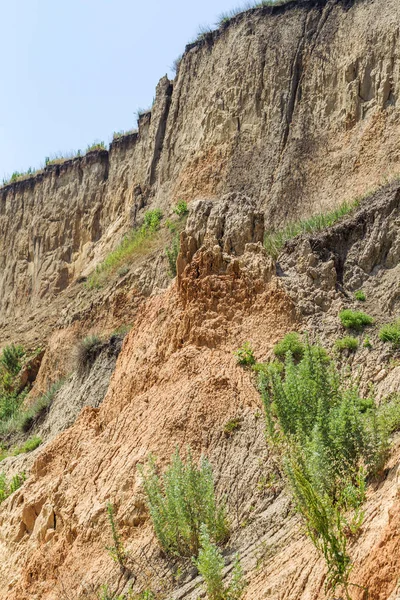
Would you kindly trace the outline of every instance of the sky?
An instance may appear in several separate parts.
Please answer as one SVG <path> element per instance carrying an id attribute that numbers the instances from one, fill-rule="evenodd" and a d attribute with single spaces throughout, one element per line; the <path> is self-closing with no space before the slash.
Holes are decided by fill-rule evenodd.
<path id="1" fill-rule="evenodd" d="M 234 0 L 152 0 L 151 2 L 132 0 L 0 0 L 2 23 L 0 41 L 1 71 L 0 118 L 0 179 L 15 172 L 39 167 L 46 157 L 81 150 L 96 141 L 110 142 L 114 131 L 127 130 L 136 126 L 136 111 L 151 107 L 157 83 L 167 72 L 172 79 L 171 65 L 197 33 L 201 25 L 214 25 L 220 14 L 234 7 L 238 2 Z"/>

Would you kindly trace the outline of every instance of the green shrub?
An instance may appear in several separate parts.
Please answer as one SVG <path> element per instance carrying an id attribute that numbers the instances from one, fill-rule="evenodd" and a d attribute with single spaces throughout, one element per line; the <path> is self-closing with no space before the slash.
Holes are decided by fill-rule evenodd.
<path id="1" fill-rule="evenodd" d="M 194 563 L 205 582 L 207 595 L 208 600 L 240 600 L 243 594 L 245 587 L 245 583 L 239 557 L 240 556 L 236 555 L 231 581 L 229 585 L 225 586 L 223 580 L 223 576 L 224 560 L 221 553 L 215 544 L 211 542 L 206 526 L 202 524 L 200 535 L 201 547 L 199 551 L 198 559 L 194 559 Z"/>
<path id="2" fill-rule="evenodd" d="M 235 418 L 230 419 L 225 423 L 224 428 L 224 432 L 227 436 L 231 436 L 236 430 L 240 429 L 242 421 L 243 420 L 239 417 L 235 417 Z"/>
<path id="3" fill-rule="evenodd" d="M 18 489 L 21 487 L 26 478 L 25 472 L 23 472 L 13 476 L 9 481 L 4 473 L 0 473 L 0 503 L 2 502 Z"/>
<path id="4" fill-rule="evenodd" d="M 379 331 L 379 339 L 384 342 L 388 342 L 391 343 L 393 348 L 396 349 L 400 347 L 400 320 L 397 320 L 396 322 L 389 324 L 384 325 Z"/>
<path id="5" fill-rule="evenodd" d="M 289 350 L 295 360 L 299 360 L 303 357 L 305 347 L 298 333 L 293 332 L 285 335 L 283 339 L 274 346 L 273 350 L 275 355 L 279 358 L 284 359 Z"/>
<path id="6" fill-rule="evenodd" d="M 19 446 L 14 449 L 12 454 L 15 456 L 24 453 L 28 453 L 34 450 L 42 444 L 42 439 L 38 436 L 33 436 L 33 437 L 29 439 L 20 446 Z"/>
<path id="7" fill-rule="evenodd" d="M 355 299 L 359 301 L 363 302 L 366 300 L 366 296 L 364 292 L 361 290 L 359 290 L 354 293 L 354 295 Z"/>
<path id="8" fill-rule="evenodd" d="M 234 352 L 238 364 L 242 366 L 248 366 L 255 365 L 256 362 L 253 351 L 249 342 L 245 342 L 238 350 Z"/>
<path id="9" fill-rule="evenodd" d="M 225 508 L 217 503 L 215 496 L 213 476 L 211 466 L 207 460 L 202 457 L 199 466 L 195 466 L 190 449 L 184 462 L 176 450 L 171 463 L 162 477 L 158 476 L 154 457 L 149 458 L 147 474 L 141 466 L 139 470 L 143 477 L 145 494 L 156 536 L 166 553 L 181 556 L 197 556 L 200 545 L 200 528 L 203 523 L 206 527 L 213 541 L 217 543 L 223 542 L 228 536 L 228 527 L 225 512 Z"/>
<path id="10" fill-rule="evenodd" d="M 2 352 L 0 359 L 1 364 L 12 376 L 16 376 L 19 372 L 22 366 L 21 362 L 21 358 L 24 356 L 25 352 L 22 346 L 12 344 L 5 347 Z"/>
<path id="11" fill-rule="evenodd" d="M 335 349 L 341 352 L 344 350 L 355 351 L 357 350 L 359 342 L 358 342 L 357 338 L 350 336 L 346 336 L 342 338 L 335 341 Z"/>
<path id="12" fill-rule="evenodd" d="M 180 245 L 180 233 L 176 233 L 173 238 L 170 246 L 165 249 L 165 253 L 168 261 L 169 268 L 168 272 L 171 277 L 175 277 L 177 273 L 176 264 L 177 258 L 179 253 Z"/>
<path id="13" fill-rule="evenodd" d="M 388 454 L 390 426 L 395 428 L 400 413 L 395 406 L 386 412 L 377 408 L 373 400 L 361 398 L 354 383 L 339 372 L 335 364 L 321 347 L 307 344 L 302 358 L 297 365 L 291 354 L 287 354 L 283 373 L 273 364 L 259 373 L 259 383 L 264 405 L 269 434 L 274 438 L 279 434 L 285 441 L 286 455 L 285 464 L 298 510 L 304 517 L 309 535 L 317 548 L 323 552 L 329 569 L 329 581 L 333 588 L 340 584 L 347 586 L 351 565 L 346 548 L 345 529 L 356 530 L 362 522 L 360 507 L 365 495 L 365 478 L 381 472 Z"/>
<path id="14" fill-rule="evenodd" d="M 109 501 L 107 504 L 107 514 L 109 522 L 113 540 L 113 546 L 107 548 L 108 551 L 113 560 L 118 563 L 124 571 L 126 567 L 127 554 L 122 541 L 117 527 L 115 522 L 114 513 L 114 507 Z"/>
<path id="15" fill-rule="evenodd" d="M 372 349 L 372 344 L 368 336 L 366 336 L 363 343 L 363 347 L 368 349 Z"/>
<path id="16" fill-rule="evenodd" d="M 96 334 L 91 334 L 82 339 L 77 345 L 75 349 L 75 362 L 77 371 L 80 375 L 84 373 L 91 364 L 93 364 L 97 354 L 97 351 L 101 343 L 100 337 Z"/>
<path id="17" fill-rule="evenodd" d="M 317 214 L 307 219 L 290 223 L 280 230 L 266 232 L 264 239 L 264 245 L 267 251 L 273 258 L 277 258 L 285 243 L 289 240 L 301 234 L 312 233 L 333 225 L 342 218 L 355 210 L 359 205 L 359 201 L 357 200 L 351 203 L 345 202 L 338 208 L 330 212 Z"/>
<path id="18" fill-rule="evenodd" d="M 349 309 L 345 309 L 339 313 L 339 317 L 343 326 L 349 329 L 353 329 L 357 331 L 361 330 L 365 327 L 374 324 L 374 319 L 370 316 L 360 311 L 354 311 Z"/>
<path id="19" fill-rule="evenodd" d="M 175 207 L 173 212 L 179 217 L 182 217 L 187 215 L 188 213 L 188 209 L 187 202 L 182 200 L 180 200 Z"/>

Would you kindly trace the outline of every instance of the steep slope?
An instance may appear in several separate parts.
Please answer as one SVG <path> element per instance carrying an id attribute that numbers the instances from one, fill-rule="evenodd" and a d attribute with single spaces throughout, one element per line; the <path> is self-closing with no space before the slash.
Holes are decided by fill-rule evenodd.
<path id="1" fill-rule="evenodd" d="M 110 540 L 104 504 L 110 499 L 115 505 L 125 545 L 133 557 L 133 577 L 139 589 L 148 586 L 170 592 L 174 598 L 198 598 L 200 582 L 191 569 L 185 570 L 182 582 L 176 583 L 173 576 L 177 566 L 161 556 L 145 508 L 136 466 L 150 451 L 156 453 L 164 465 L 176 446 L 190 444 L 196 454 L 206 452 L 213 464 L 219 493 L 226 493 L 233 533 L 228 547 L 240 551 L 249 582 L 246 599 L 273 597 L 291 599 L 324 598 L 325 565 L 303 533 L 279 475 L 278 458 L 265 439 L 260 397 L 252 373 L 238 366 L 232 352 L 245 340 L 250 340 L 258 359 L 264 359 L 284 332 L 305 325 L 300 302 L 297 307 L 287 294 L 310 282 L 300 283 L 302 269 L 276 278 L 274 265 L 261 246 L 263 218 L 249 199 L 230 196 L 222 201 L 193 203 L 178 262 L 180 276 L 169 289 L 147 301 L 125 341 L 107 394 L 100 408 L 85 408 L 76 423 L 39 452 L 24 486 L 1 505 L 1 597 L 16 600 L 96 597 L 89 591 L 102 583 L 124 587 L 123 577 L 104 549 Z M 351 581 L 369 589 L 371 599 L 394 599 L 400 563 L 398 519 L 398 443 L 395 439 L 395 450 L 382 479 L 369 487 L 363 529 L 351 545 L 355 564 Z M 370 247 L 377 229 L 398 221 L 400 190 L 397 183 L 380 192 L 353 216 L 316 238 L 301 238 L 280 255 L 281 267 L 298 252 L 300 260 L 307 242 L 315 259 L 308 259 L 316 273 L 326 274 L 326 259 L 335 255 L 334 240 L 349 240 L 339 273 L 365 267 L 363 247 Z M 333 327 L 339 307 L 353 303 L 347 295 L 351 288 L 341 288 L 333 278 L 324 290 L 332 302 L 315 308 L 308 325 L 311 334 L 322 334 L 328 347 L 336 338 L 340 326 Z M 377 380 L 377 389 L 384 393 L 389 374 L 396 389 L 399 383 L 398 367 L 390 366 L 387 353 L 372 331 L 373 351 L 360 351 L 364 383 L 373 380 L 375 371 L 385 369 L 385 376 Z M 387 288 L 386 280 L 398 266 L 398 261 L 381 262 L 386 238 L 381 236 L 381 246 L 375 243 L 374 261 L 369 264 L 369 285 L 376 298 Z M 230 418 L 241 418 L 241 428 L 229 437 L 223 427 Z M 354 598 L 363 598 L 364 590 L 355 587 Z M 398 230 L 390 248 L 398 247 Z M 377 303 L 376 317 L 383 318 Z"/>
<path id="2" fill-rule="evenodd" d="M 42 173 L 0 189 L 0 298 L 3 327 L 12 319 L 33 314 L 82 275 L 86 275 L 126 229 L 140 219 L 141 209 L 151 204 L 168 211 L 181 197 L 189 201 L 197 196 L 218 197 L 229 191 L 242 191 L 254 198 L 266 215 L 269 226 L 286 218 L 318 211 L 364 192 L 398 171 L 399 118 L 397 101 L 399 93 L 398 21 L 400 8 L 397 0 L 388 0 L 383 11 L 381 0 L 297 0 L 278 7 L 267 7 L 246 11 L 187 48 L 173 83 L 165 77 L 158 84 L 153 109 L 140 117 L 138 132 L 113 141 L 109 152 L 102 151 L 46 167 Z M 3 338 L 12 337 L 5 326 Z"/>
<path id="3" fill-rule="evenodd" d="M 248 583 L 245 599 L 323 600 L 327 567 L 305 535 L 281 474 L 279 452 L 267 444 L 262 404 L 254 373 L 238 365 L 233 351 L 249 340 L 259 361 L 270 359 L 273 345 L 288 331 L 305 331 L 332 352 L 336 339 L 345 334 L 337 315 L 342 308 L 360 308 L 352 294 L 362 287 L 366 294 L 365 307 L 376 323 L 355 353 L 343 353 L 337 362 L 357 377 L 364 393 L 373 383 L 378 401 L 400 390 L 399 355 L 379 340 L 376 327 L 400 317 L 400 186 L 394 176 L 399 168 L 399 2 L 376 0 L 293 0 L 283 5 L 248 10 L 185 48 L 174 82 L 161 78 L 152 110 L 140 116 L 138 132 L 116 139 L 110 148 L 46 167 L 44 171 L 0 189 L 0 345 L 15 341 L 33 349 L 42 344 L 45 352 L 32 390 L 25 401 L 27 407 L 61 378 L 66 380 L 32 430 L 45 442 L 31 454 L 8 457 L 2 464 L 9 477 L 26 469 L 27 481 L 0 505 L 0 598 L 10 600 L 95 600 L 100 585 L 108 584 L 122 593 L 132 583 L 138 592 L 149 586 L 166 598 L 193 600 L 204 594 L 193 564 L 167 559 L 159 549 L 147 511 L 137 466 L 152 451 L 164 467 L 176 447 L 191 446 L 196 457 L 205 452 L 213 465 L 218 495 L 225 495 L 233 533 L 224 551 L 229 574 L 234 552 L 239 550 Z M 400 566 L 399 439 L 394 435 L 390 459 L 380 479 L 369 482 L 363 527 L 351 542 L 353 597 L 386 600 L 397 600 Z M 300 236 L 287 243 L 276 262 L 262 246 L 265 231 L 292 219 L 323 211 L 381 184 L 386 177 L 395 181 L 368 195 L 353 213 L 325 231 Z M 141 225 L 145 210 L 161 207 L 164 219 L 156 236 L 97 289 L 86 278 L 131 227 Z M 131 559 L 132 573 L 122 573 L 105 548 L 111 544 L 106 502 L 114 503 L 117 524 Z M 167 222 L 178 199 L 188 200 L 189 212 L 180 240 L 176 279 L 170 278 L 164 248 L 184 219 Z M 77 374 L 73 358 L 74 348 L 88 332 L 102 334 L 86 371 Z M 119 328 L 133 325 L 120 348 Z M 225 428 L 232 418 L 239 424 L 232 433 Z"/>

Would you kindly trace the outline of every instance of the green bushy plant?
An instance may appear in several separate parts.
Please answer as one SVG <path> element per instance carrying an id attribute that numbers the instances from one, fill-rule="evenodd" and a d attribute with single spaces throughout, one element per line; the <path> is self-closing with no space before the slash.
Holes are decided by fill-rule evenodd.
<path id="1" fill-rule="evenodd" d="M 179 217 L 182 217 L 187 215 L 188 213 L 188 209 L 187 202 L 182 200 L 180 200 L 175 207 L 173 212 Z"/>
<path id="2" fill-rule="evenodd" d="M 357 290 L 354 294 L 354 298 L 358 301 L 364 302 L 366 300 L 366 296 L 363 290 Z"/>
<path id="3" fill-rule="evenodd" d="M 357 350 L 359 342 L 358 342 L 357 338 L 350 336 L 346 336 L 344 337 L 339 339 L 335 341 L 335 349 L 341 352 L 345 350 L 353 351 L 353 352 Z"/>
<path id="4" fill-rule="evenodd" d="M 305 347 L 298 333 L 292 332 L 285 335 L 283 339 L 274 346 L 273 350 L 275 355 L 279 358 L 284 359 L 289 350 L 295 360 L 299 360 L 303 357 Z"/>
<path id="5" fill-rule="evenodd" d="M 338 314 L 342 324 L 345 328 L 357 330 L 357 331 L 361 330 L 365 327 L 374 324 L 374 319 L 370 316 L 360 311 L 354 311 L 350 309 L 345 309 Z"/>
<path id="6" fill-rule="evenodd" d="M 236 555 L 231 581 L 229 585 L 224 585 L 223 576 L 224 560 L 221 553 L 216 545 L 211 541 L 205 525 L 202 525 L 200 535 L 201 546 L 198 557 L 194 562 L 205 583 L 208 600 L 240 600 L 243 594 L 245 588 L 245 584 L 239 557 L 240 556 Z"/>
<path id="7" fill-rule="evenodd" d="M 173 237 L 171 244 L 165 249 L 165 253 L 168 261 L 169 268 L 168 272 L 171 277 L 175 277 L 177 273 L 176 264 L 177 258 L 179 253 L 180 245 L 180 234 L 176 233 Z"/>
<path id="8" fill-rule="evenodd" d="M 18 489 L 21 487 L 26 478 L 26 476 L 24 472 L 14 475 L 9 481 L 6 476 L 3 472 L 0 475 L 0 503 L 2 502 Z"/>
<path id="9" fill-rule="evenodd" d="M 120 536 L 117 526 L 115 522 L 114 513 L 114 508 L 111 502 L 107 502 L 107 514 L 109 522 L 113 540 L 113 546 L 107 547 L 108 552 L 115 562 L 117 562 L 122 570 L 126 569 L 127 554 Z"/>
<path id="10" fill-rule="evenodd" d="M 227 538 L 229 531 L 224 506 L 218 503 L 215 496 L 213 476 L 211 466 L 206 459 L 202 458 L 198 467 L 194 462 L 190 449 L 188 449 L 186 460 L 182 460 L 178 451 L 173 455 L 171 463 L 162 476 L 158 475 L 154 457 L 149 458 L 147 471 L 141 466 L 139 470 L 143 477 L 144 488 L 152 521 L 156 535 L 165 553 L 182 556 L 197 556 L 200 545 L 200 528 L 203 523 L 206 527 L 213 541 L 217 543 L 223 542 Z"/>
<path id="11" fill-rule="evenodd" d="M 86 153 L 93 152 L 93 151 L 106 150 L 106 147 L 104 142 L 102 141 L 98 141 L 100 142 L 95 142 L 92 144 L 90 144 L 87 146 Z"/>
<path id="12" fill-rule="evenodd" d="M 20 359 L 24 356 L 25 352 L 21 345 L 17 345 L 11 344 L 4 348 L 0 357 L 0 363 L 6 370 L 9 373 L 13 376 L 17 375 L 21 369 L 22 364 Z"/>
<path id="13" fill-rule="evenodd" d="M 255 365 L 256 361 L 255 358 L 254 353 L 249 342 L 245 342 L 239 349 L 234 352 L 238 364 L 242 366 L 250 366 Z"/>
<path id="14" fill-rule="evenodd" d="M 389 443 L 389 420 L 370 398 L 362 399 L 353 381 L 344 377 L 322 347 L 307 344 L 302 359 L 296 364 L 290 352 L 286 356 L 284 371 L 273 364 L 259 372 L 260 388 L 264 404 L 269 434 L 273 437 L 279 435 L 284 437 L 286 450 L 285 464 L 297 508 L 305 520 L 308 532 L 314 544 L 324 554 L 329 570 L 328 582 L 333 589 L 340 584 L 347 587 L 351 564 L 346 547 L 345 529 L 353 531 L 360 527 L 363 518 L 360 508 L 365 495 L 365 479 L 381 471 L 388 455 Z M 391 427 L 396 426 L 397 410 L 393 409 L 387 414 L 391 416 Z"/>
<path id="15" fill-rule="evenodd" d="M 388 342 L 391 343 L 394 349 L 400 348 L 400 319 L 393 323 L 384 325 L 379 331 L 379 339 L 384 342 Z"/>

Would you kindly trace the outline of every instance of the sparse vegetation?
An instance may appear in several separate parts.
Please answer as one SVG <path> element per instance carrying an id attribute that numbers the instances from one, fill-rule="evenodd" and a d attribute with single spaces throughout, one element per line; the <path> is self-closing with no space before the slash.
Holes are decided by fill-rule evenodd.
<path id="1" fill-rule="evenodd" d="M 354 294 L 354 298 L 358 301 L 364 302 L 366 300 L 366 296 L 363 290 L 357 290 Z"/>
<path id="2" fill-rule="evenodd" d="M 245 342 L 238 350 L 234 352 L 238 364 L 242 366 L 250 366 L 255 365 L 256 361 L 253 351 L 249 342 Z"/>
<path id="3" fill-rule="evenodd" d="M 97 141 L 92 144 L 88 145 L 86 150 L 86 154 L 90 152 L 98 151 L 107 149 L 104 142 L 102 141 Z"/>
<path id="4" fill-rule="evenodd" d="M 264 245 L 268 253 L 276 260 L 285 243 L 289 240 L 301 234 L 307 234 L 319 231 L 336 223 L 342 218 L 355 210 L 359 205 L 359 200 L 352 202 L 345 202 L 338 208 L 330 212 L 317 214 L 307 219 L 290 223 L 280 230 L 267 232 L 264 239 Z"/>
<path id="5" fill-rule="evenodd" d="M 83 374 L 92 363 L 96 356 L 96 351 L 99 347 L 101 343 L 100 337 L 96 334 L 90 334 L 81 340 L 77 345 L 75 351 L 75 361 L 76 367 L 78 374 Z"/>
<path id="6" fill-rule="evenodd" d="M 305 347 L 298 333 L 292 332 L 285 335 L 283 339 L 275 345 L 273 350 L 276 357 L 283 359 L 286 357 L 287 352 L 291 352 L 292 355 L 295 360 L 300 360 L 303 356 Z"/>
<path id="7" fill-rule="evenodd" d="M 26 478 L 24 471 L 20 473 L 15 475 L 9 481 L 4 473 L 0 473 L 0 503 L 5 500 L 18 489 L 22 486 Z"/>
<path id="8" fill-rule="evenodd" d="M 35 435 L 27 440 L 21 445 L 16 447 L 14 449 L 12 453 L 14 456 L 25 453 L 28 453 L 34 450 L 39 447 L 42 443 L 42 441 L 41 437 Z"/>
<path id="9" fill-rule="evenodd" d="M 307 343 L 302 360 L 296 365 L 290 352 L 286 356 L 284 373 L 272 365 L 259 373 L 261 391 L 264 404 L 269 434 L 272 439 L 284 438 L 286 449 L 284 462 L 297 508 L 304 519 L 311 540 L 324 555 L 329 571 L 328 581 L 333 591 L 339 584 L 348 589 L 351 563 L 348 553 L 346 530 L 356 531 L 362 524 L 362 512 L 360 508 L 365 496 L 366 477 L 379 473 L 382 469 L 388 454 L 390 429 L 388 424 L 390 420 L 371 398 L 361 399 L 354 383 L 341 375 L 334 363 L 320 346 L 313 346 Z M 399 412 L 396 405 L 390 410 L 392 427 L 396 424 Z"/>
<path id="10" fill-rule="evenodd" d="M 363 343 L 363 347 L 368 349 L 372 349 L 372 347 L 373 347 L 369 337 L 367 336 L 366 336 Z"/>
<path id="11" fill-rule="evenodd" d="M 206 526 L 202 524 L 200 534 L 200 538 L 201 546 L 198 557 L 194 562 L 205 583 L 208 600 L 240 600 L 243 594 L 246 585 L 244 579 L 239 557 L 240 556 L 236 555 L 232 576 L 230 583 L 226 586 L 223 581 L 223 576 L 224 560 L 221 553 L 216 545 L 211 542 Z"/>
<path id="12" fill-rule="evenodd" d="M 359 331 L 366 327 L 371 325 L 374 323 L 374 319 L 370 316 L 360 311 L 354 311 L 349 309 L 345 309 L 339 313 L 339 317 L 342 324 L 345 328 L 354 330 Z"/>
<path id="13" fill-rule="evenodd" d="M 88 278 L 87 284 L 90 289 L 101 287 L 110 275 L 122 267 L 132 256 L 141 251 L 145 251 L 149 246 L 160 226 L 162 217 L 162 213 L 160 209 L 155 209 L 146 211 L 144 217 L 144 221 L 141 227 L 133 230 L 125 236 L 117 248 L 109 254 L 101 264 L 97 266 L 95 270 Z"/>
<path id="14" fill-rule="evenodd" d="M 400 348 L 400 319 L 393 323 L 384 325 L 379 331 L 379 339 L 384 342 L 391 343 L 393 348 L 396 349 Z"/>
<path id="15" fill-rule="evenodd" d="M 177 273 L 176 263 L 179 252 L 180 246 L 180 234 L 176 233 L 173 237 L 170 245 L 165 248 L 165 252 L 168 262 L 169 268 L 168 273 L 171 277 L 175 277 Z"/>
<path id="16" fill-rule="evenodd" d="M 239 417 L 235 417 L 230 419 L 225 423 L 224 428 L 224 432 L 227 436 L 231 436 L 236 430 L 240 429 L 242 421 L 243 420 Z"/>
<path id="17" fill-rule="evenodd" d="M 114 507 L 109 501 L 107 504 L 107 514 L 109 522 L 113 540 L 113 546 L 107 547 L 108 552 L 115 562 L 117 562 L 123 571 L 127 568 L 126 567 L 127 554 L 120 536 L 117 526 L 115 522 L 114 513 Z"/>
<path id="18" fill-rule="evenodd" d="M 180 200 L 175 207 L 173 212 L 180 218 L 186 216 L 188 213 L 188 207 L 186 201 Z"/>
<path id="19" fill-rule="evenodd" d="M 200 546 L 200 536 L 201 526 L 205 525 L 212 541 L 218 543 L 225 541 L 229 532 L 224 506 L 218 503 L 215 496 L 213 476 L 211 466 L 206 459 L 202 458 L 198 467 L 194 462 L 190 449 L 188 449 L 186 459 L 182 460 L 177 450 L 163 476 L 159 476 L 154 457 L 150 456 L 146 470 L 141 466 L 139 470 L 143 477 L 144 487 L 150 514 L 156 535 L 162 547 L 166 553 L 179 556 L 197 556 Z"/>
<path id="20" fill-rule="evenodd" d="M 129 130 L 114 131 L 113 136 L 113 141 L 118 140 L 124 137 L 137 133 L 137 130 L 133 128 Z"/>
<path id="21" fill-rule="evenodd" d="M 26 354 L 22 346 L 18 345 L 11 344 L 4 348 L 0 357 L 0 363 L 8 373 L 12 376 L 16 376 L 22 368 L 21 358 Z"/>
<path id="22" fill-rule="evenodd" d="M 353 352 L 357 350 L 359 343 L 357 339 L 357 338 L 350 336 L 346 336 L 335 341 L 335 349 L 341 352 L 345 350 L 348 350 Z"/>

